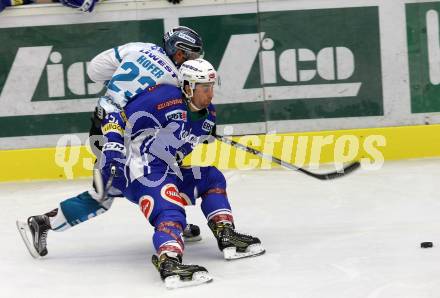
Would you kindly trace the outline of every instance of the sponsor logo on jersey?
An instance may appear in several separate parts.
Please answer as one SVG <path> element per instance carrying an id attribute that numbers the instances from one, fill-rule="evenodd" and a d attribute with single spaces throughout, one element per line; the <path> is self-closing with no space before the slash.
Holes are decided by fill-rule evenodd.
<path id="1" fill-rule="evenodd" d="M 166 119 L 172 121 L 182 121 L 186 122 L 187 120 L 187 111 L 183 110 L 175 110 L 170 112 L 169 112 L 166 114 L 165 115 Z"/>
<path id="2" fill-rule="evenodd" d="M 177 188 L 174 184 L 167 184 L 162 187 L 161 192 L 161 196 L 166 200 L 174 204 L 178 205 L 182 207 L 188 205 L 187 201 L 181 196 Z"/>
<path id="3" fill-rule="evenodd" d="M 172 63 L 171 62 L 168 58 L 168 61 L 165 61 L 161 59 L 160 55 L 156 55 L 150 51 L 145 49 L 140 51 L 145 54 L 150 58 L 158 63 L 168 71 L 172 76 L 173 77 L 177 78 L 177 74 L 173 71 L 173 67 L 172 67 L 168 65 Z M 167 59 L 166 55 L 161 58 L 166 59 Z M 162 49 L 162 51 L 159 51 L 159 53 L 164 54 Z M 144 61 L 143 58 L 142 61 L 140 63 Z"/>
<path id="4" fill-rule="evenodd" d="M 139 202 L 140 209 L 147 219 L 150 217 L 154 207 L 154 201 L 152 197 L 147 195 L 141 198 Z"/>
<path id="5" fill-rule="evenodd" d="M 104 135 L 108 133 L 114 132 L 115 133 L 120 134 L 118 135 L 123 135 L 124 133 L 124 129 L 117 123 L 111 123 L 111 122 L 106 124 L 102 127 L 102 131 Z"/>
<path id="6" fill-rule="evenodd" d="M 212 129 L 214 125 L 214 122 L 210 121 L 211 120 L 206 119 L 202 125 L 202 129 L 207 132 L 210 132 Z"/>
<path id="7" fill-rule="evenodd" d="M 182 99 L 172 99 L 165 102 L 159 103 L 156 107 L 157 110 L 161 110 L 165 108 L 180 104 L 184 103 Z"/>

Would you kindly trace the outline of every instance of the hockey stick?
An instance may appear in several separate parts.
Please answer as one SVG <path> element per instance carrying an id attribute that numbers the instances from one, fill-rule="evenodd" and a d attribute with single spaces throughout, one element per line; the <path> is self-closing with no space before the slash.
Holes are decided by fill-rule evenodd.
<path id="1" fill-rule="evenodd" d="M 360 163 L 357 161 L 350 164 L 338 171 L 328 173 L 324 173 L 320 174 L 311 172 L 284 161 L 271 155 L 269 155 L 257 150 L 246 146 L 223 136 L 215 135 L 216 139 L 229 145 L 260 157 L 264 159 L 269 160 L 288 169 L 298 171 L 315 178 L 321 180 L 330 180 L 344 176 L 354 171 L 360 167 Z"/>

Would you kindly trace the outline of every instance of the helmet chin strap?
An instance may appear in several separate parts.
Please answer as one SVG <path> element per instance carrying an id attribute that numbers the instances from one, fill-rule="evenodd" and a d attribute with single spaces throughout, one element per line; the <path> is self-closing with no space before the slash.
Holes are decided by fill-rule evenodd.
<path id="1" fill-rule="evenodd" d="M 197 111 L 203 110 L 201 109 L 203 108 L 198 108 L 189 98 L 188 102 L 190 106 L 191 107 Z"/>
<path id="2" fill-rule="evenodd" d="M 198 107 L 192 102 L 191 98 L 193 97 L 194 93 L 193 89 L 191 87 L 189 93 L 186 92 L 185 88 L 182 88 L 182 91 L 186 97 L 186 100 L 190 107 L 196 111 L 199 111 L 203 109 Z"/>

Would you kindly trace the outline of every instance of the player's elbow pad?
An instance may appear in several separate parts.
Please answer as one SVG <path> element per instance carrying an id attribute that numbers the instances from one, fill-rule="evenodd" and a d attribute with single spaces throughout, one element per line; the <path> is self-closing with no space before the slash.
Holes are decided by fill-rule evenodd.
<path id="1" fill-rule="evenodd" d="M 87 74 L 90 79 L 95 82 L 102 82 L 104 81 L 100 75 L 98 70 L 96 66 L 96 60 L 95 62 L 93 58 L 92 60 L 87 66 Z"/>

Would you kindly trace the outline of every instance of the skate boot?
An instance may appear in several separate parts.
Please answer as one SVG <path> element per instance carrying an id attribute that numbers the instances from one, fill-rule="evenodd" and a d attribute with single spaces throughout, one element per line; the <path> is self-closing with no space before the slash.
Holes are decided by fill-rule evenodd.
<path id="1" fill-rule="evenodd" d="M 200 235 L 200 229 L 197 225 L 193 224 L 187 224 L 187 225 L 183 232 L 183 237 L 185 242 L 194 242 L 199 241 L 202 239 Z"/>
<path id="2" fill-rule="evenodd" d="M 156 254 L 152 256 L 152 262 L 159 272 L 162 280 L 163 280 L 167 289 L 172 289 L 191 286 L 198 285 L 204 283 L 211 282 L 212 278 L 209 274 L 207 270 L 203 267 L 196 265 L 190 265 L 182 264 L 182 260 L 181 256 L 172 257 L 164 253 L 159 258 Z"/>
<path id="3" fill-rule="evenodd" d="M 28 217 L 27 224 L 22 222 L 17 221 L 17 227 L 21 235 L 23 240 L 31 255 L 35 258 L 41 257 L 47 255 L 47 243 L 46 243 L 48 231 L 51 229 L 50 224 L 49 217 L 46 215 L 39 215 L 35 216 Z M 27 231 L 31 234 L 32 238 L 32 244 L 28 236 Z"/>
<path id="4" fill-rule="evenodd" d="M 236 232 L 234 227 L 232 223 L 226 222 L 218 222 L 216 223 L 211 220 L 207 223 L 217 240 L 219 249 L 224 253 L 224 259 L 229 260 L 238 259 L 248 257 L 261 255 L 265 253 L 265 249 L 263 248 L 259 239 L 250 235 L 243 234 Z"/>

